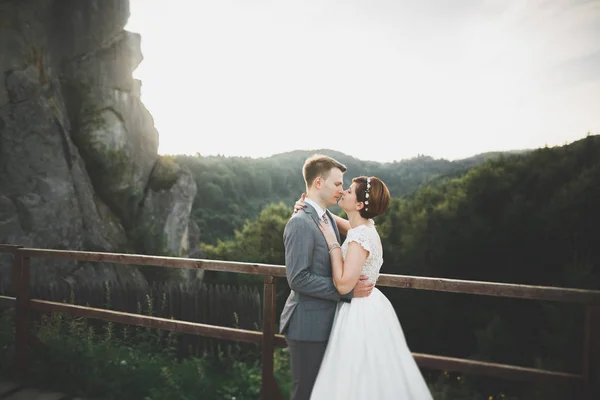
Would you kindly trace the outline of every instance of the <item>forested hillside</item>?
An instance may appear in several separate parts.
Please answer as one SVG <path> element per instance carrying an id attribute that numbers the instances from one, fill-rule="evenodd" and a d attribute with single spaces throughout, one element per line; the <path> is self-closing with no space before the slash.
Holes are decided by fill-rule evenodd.
<path id="1" fill-rule="evenodd" d="M 594 289 L 600 288 L 600 136 L 591 136 L 561 148 L 543 148 L 526 155 L 499 159 L 474 168 L 462 178 L 448 181 L 441 185 L 425 187 L 405 199 L 394 199 L 389 211 L 378 222 L 384 240 L 385 264 L 382 271 L 389 273 Z M 387 292 L 416 347 L 449 355 L 474 356 L 478 358 L 529 366 L 541 366 L 574 372 L 581 368 L 582 308 L 577 306 L 526 301 L 444 294 L 425 294 L 397 290 Z"/>
<path id="2" fill-rule="evenodd" d="M 291 205 L 305 189 L 301 169 L 305 159 L 316 152 L 333 156 L 349 168 L 345 176 L 345 184 L 349 185 L 352 177 L 365 174 L 378 176 L 387 183 L 393 196 L 400 197 L 413 192 L 421 184 L 437 177 L 452 173 L 457 176 L 464 174 L 469 168 L 492 158 L 496 158 L 502 154 L 497 152 L 478 155 L 464 160 L 452 161 L 421 156 L 407 160 L 390 163 L 382 163 L 360 160 L 338 152 L 323 149 L 312 151 L 296 151 L 259 159 L 236 157 L 175 155 L 176 162 L 186 167 L 192 172 L 197 185 L 197 193 L 192 209 L 192 216 L 201 229 L 203 242 L 213 244 L 219 239 L 232 239 L 235 229 L 241 229 L 246 219 L 254 219 L 267 204 L 281 202 Z"/>
<path id="3" fill-rule="evenodd" d="M 600 136 L 590 136 L 562 147 L 541 148 L 525 154 L 488 160 L 458 177 L 453 172 L 440 176 L 401 198 L 394 198 L 389 210 L 376 220 L 384 245 L 383 273 L 401 274 L 579 288 L 600 290 Z M 398 289 L 382 288 L 396 309 L 412 351 L 485 360 L 578 373 L 582 364 L 583 308 L 576 305 Z M 258 218 L 247 222 L 233 240 L 220 241 L 216 246 L 203 246 L 207 258 L 284 264 L 282 232 L 290 213 L 289 204 L 273 204 L 263 210 Z M 473 379 L 470 384 L 480 393 L 512 392 L 521 399 L 561 399 L 564 394 L 555 387 L 546 385 L 522 386 L 512 383 Z M 278 307 L 282 306 L 289 291 L 284 280 L 279 280 Z M 207 279 L 221 282 L 245 279 L 230 275 L 208 274 Z"/>

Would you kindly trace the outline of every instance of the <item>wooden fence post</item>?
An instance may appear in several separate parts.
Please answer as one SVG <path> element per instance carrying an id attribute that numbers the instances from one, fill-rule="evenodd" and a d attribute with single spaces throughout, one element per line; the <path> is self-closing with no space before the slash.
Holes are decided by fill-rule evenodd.
<path id="1" fill-rule="evenodd" d="M 276 285 L 274 276 L 264 276 L 263 330 L 262 345 L 262 372 L 261 395 L 261 400 L 283 400 L 283 396 L 274 377 L 274 354 L 275 324 L 276 320 L 275 316 L 276 308 Z"/>
<path id="2" fill-rule="evenodd" d="M 15 352 L 17 372 L 20 376 L 24 376 L 28 368 L 29 360 L 29 313 L 30 309 L 29 298 L 30 272 L 30 259 L 21 255 L 18 250 L 14 253 L 13 264 L 13 282 L 16 299 L 15 330 Z"/>
<path id="3" fill-rule="evenodd" d="M 585 334 L 584 343 L 583 366 L 584 387 L 585 399 L 592 400 L 600 399 L 600 306 L 596 305 L 587 305 L 585 312 Z"/>
<path id="4" fill-rule="evenodd" d="M 12 295 L 16 297 L 16 295 L 18 288 L 18 282 L 19 266 L 20 264 L 16 262 L 17 257 L 15 252 L 19 249 L 17 248 L 21 248 L 24 246 L 15 246 L 15 247 L 11 254 L 12 258 L 11 286 L 12 294 Z"/>

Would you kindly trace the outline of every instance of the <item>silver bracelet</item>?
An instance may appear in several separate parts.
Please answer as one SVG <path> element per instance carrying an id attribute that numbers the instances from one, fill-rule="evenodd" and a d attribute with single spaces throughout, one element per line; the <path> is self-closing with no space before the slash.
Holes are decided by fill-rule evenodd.
<path id="1" fill-rule="evenodd" d="M 340 243 L 334 243 L 330 245 L 328 245 L 329 253 L 331 253 L 334 249 L 339 248 L 340 248 L 342 247 L 338 244 Z"/>

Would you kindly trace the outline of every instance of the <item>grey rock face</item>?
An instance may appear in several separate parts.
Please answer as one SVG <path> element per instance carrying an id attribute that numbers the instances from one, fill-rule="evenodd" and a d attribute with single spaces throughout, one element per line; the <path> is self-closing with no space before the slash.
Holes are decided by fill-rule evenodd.
<path id="1" fill-rule="evenodd" d="M 128 1 L 120 0 L 0 0 L 0 76 L 4 78 L 0 82 L 0 243 L 44 248 L 138 253 L 179 256 L 198 255 L 199 233 L 189 217 L 196 186 L 189 172 L 157 154 L 158 136 L 152 117 L 140 100 L 141 83 L 132 78 L 132 72 L 142 60 L 139 35 L 123 30 L 129 16 Z M 117 283 L 147 284 L 137 268 L 94 263 L 84 263 L 41 260 L 39 268 L 32 268 L 32 280 L 42 282 L 65 280 L 71 282 L 93 279 L 111 280 Z M 8 281 L 10 269 L 5 260 L 0 260 L 0 280 Z"/>
<path id="2" fill-rule="evenodd" d="M 183 253 L 187 255 L 189 251 L 188 240 L 188 225 L 192 202 L 196 192 L 196 185 L 189 171 L 183 169 L 172 161 L 161 158 L 152 172 L 147 192 L 136 223 L 136 228 L 145 231 L 139 235 L 143 239 L 145 252 L 149 252 L 155 249 L 162 249 L 162 253 L 176 256 Z"/>

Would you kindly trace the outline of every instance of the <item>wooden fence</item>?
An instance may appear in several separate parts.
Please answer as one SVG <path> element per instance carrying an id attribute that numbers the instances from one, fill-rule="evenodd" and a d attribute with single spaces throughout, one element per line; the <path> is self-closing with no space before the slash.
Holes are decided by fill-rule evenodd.
<path id="1" fill-rule="evenodd" d="M 273 375 L 273 354 L 275 346 L 286 347 L 284 337 L 275 333 L 276 316 L 275 311 L 276 278 L 285 277 L 285 267 L 263 264 L 138 255 L 25 248 L 8 245 L 0 245 L 0 253 L 12 253 L 12 283 L 16 297 L 0 296 L 0 306 L 11 307 L 16 306 L 16 366 L 23 374 L 27 370 L 30 346 L 40 345 L 38 340 L 28 330 L 30 313 L 34 311 L 46 313 L 61 312 L 75 316 L 204 336 L 222 339 L 254 343 L 261 346 L 262 368 L 262 380 L 261 399 L 283 399 Z M 186 268 L 263 275 L 264 281 L 262 331 L 238 329 L 97 308 L 30 298 L 30 262 L 31 258 L 57 259 L 180 268 Z M 514 380 L 543 380 L 568 383 L 580 388 L 585 399 L 600 399 L 600 291 L 472 281 L 382 274 L 377 282 L 379 286 L 459 293 L 580 304 L 585 307 L 584 336 L 582 340 L 583 360 L 580 373 L 570 373 L 419 353 L 412 353 L 418 365 L 425 368 L 451 371 Z"/>
<path id="2" fill-rule="evenodd" d="M 80 284 L 74 284 L 64 281 L 53 282 L 44 284 L 39 282 L 30 286 L 30 297 L 38 299 L 113 310 L 124 312 L 148 315 L 164 318 L 251 330 L 260 330 L 262 319 L 261 294 L 257 287 L 237 285 L 212 284 L 208 285 L 196 280 L 183 282 L 165 282 L 148 285 L 127 284 L 115 285 L 108 281 L 85 281 Z M 256 346 L 251 344 L 242 345 L 198 335 L 182 334 L 170 339 L 170 345 L 175 346 L 179 357 L 210 355 L 217 355 L 220 350 L 227 349 L 229 353 L 234 350 L 245 353 L 256 353 Z M 0 295 L 11 296 L 15 294 L 10 286 L 0 280 Z M 122 334 L 117 330 L 116 335 Z"/>

